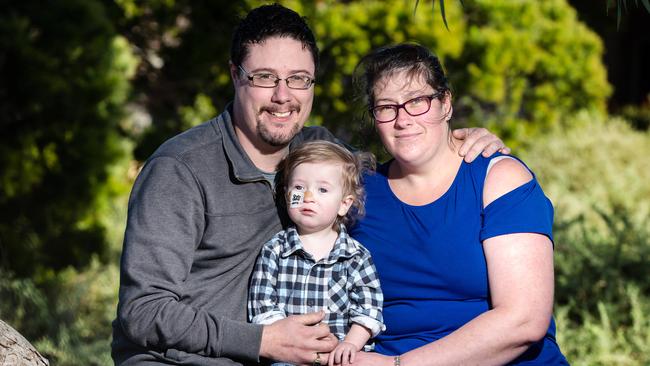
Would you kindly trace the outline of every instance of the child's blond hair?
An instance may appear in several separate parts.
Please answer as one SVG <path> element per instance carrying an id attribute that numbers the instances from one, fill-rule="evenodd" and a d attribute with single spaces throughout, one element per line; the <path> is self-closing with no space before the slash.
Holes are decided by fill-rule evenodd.
<path id="1" fill-rule="evenodd" d="M 286 185 L 293 170 L 299 165 L 305 163 L 331 163 L 340 164 L 343 184 L 343 196 L 351 195 L 353 198 L 353 202 L 345 217 L 338 216 L 335 221 L 333 227 L 337 231 L 341 223 L 347 226 L 352 224 L 357 217 L 361 217 L 365 212 L 364 204 L 365 196 L 365 191 L 361 179 L 362 174 L 366 170 L 374 170 L 375 166 L 375 160 L 373 155 L 369 153 L 353 153 L 339 145 L 328 141 L 320 140 L 305 143 L 292 150 L 280 165 L 282 174 L 280 186 L 284 191 L 286 196 L 288 194 Z"/>

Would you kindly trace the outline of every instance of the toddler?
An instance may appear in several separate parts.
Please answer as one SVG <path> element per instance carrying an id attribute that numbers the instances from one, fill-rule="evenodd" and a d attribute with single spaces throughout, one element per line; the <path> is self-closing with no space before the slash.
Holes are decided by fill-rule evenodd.
<path id="1" fill-rule="evenodd" d="M 264 245 L 257 260 L 251 280 L 249 296 L 249 317 L 252 322 L 260 324 L 270 324 L 289 315 L 320 311 L 326 312 L 324 320 L 341 342 L 330 354 L 329 364 L 347 364 L 354 361 L 355 354 L 363 348 L 371 337 L 375 336 L 384 329 L 382 310 L 383 297 L 373 261 L 368 250 L 347 234 L 346 227 L 355 215 L 363 214 L 363 187 L 360 180 L 363 159 L 334 143 L 323 141 L 307 142 L 291 152 L 282 163 L 282 184 L 287 202 L 288 214 L 294 225 L 278 233 Z M 314 364 L 321 364 L 318 354 Z"/>

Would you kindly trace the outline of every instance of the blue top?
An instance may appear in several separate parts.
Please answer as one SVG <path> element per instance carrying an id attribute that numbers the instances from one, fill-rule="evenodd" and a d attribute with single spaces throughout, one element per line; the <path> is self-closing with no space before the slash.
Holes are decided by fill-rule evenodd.
<path id="1" fill-rule="evenodd" d="M 380 166 L 376 173 L 365 175 L 366 201 L 366 214 L 350 232 L 353 237 L 363 243 L 371 252 L 377 268 L 384 293 L 384 319 L 387 329 L 375 339 L 377 352 L 389 355 L 401 354 L 442 338 L 490 308 L 486 260 L 483 252 L 482 241 L 491 237 L 510 233 L 527 232 L 545 234 L 552 240 L 553 208 L 535 178 L 495 200 L 484 209 L 482 195 L 487 166 L 490 160 L 500 153 L 489 158 L 479 157 L 472 163 L 463 162 L 452 184 L 446 193 L 432 203 L 421 206 L 414 206 L 403 203 L 390 189 L 387 177 L 389 163 Z M 555 341 L 555 325 L 552 319 L 548 332 L 544 338 L 511 364 L 567 364 Z"/>

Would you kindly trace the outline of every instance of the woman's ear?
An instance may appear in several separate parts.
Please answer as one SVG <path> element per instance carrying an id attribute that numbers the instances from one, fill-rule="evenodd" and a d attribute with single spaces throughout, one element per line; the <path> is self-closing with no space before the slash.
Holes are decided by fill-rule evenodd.
<path id="1" fill-rule="evenodd" d="M 453 114 L 453 107 L 450 102 L 448 108 L 449 108 L 447 113 L 446 120 L 448 123 L 451 119 Z"/>
<path id="2" fill-rule="evenodd" d="M 445 121 L 447 122 L 452 118 L 453 112 L 452 98 L 451 93 L 447 90 L 443 99 L 443 106 L 445 113 Z"/>

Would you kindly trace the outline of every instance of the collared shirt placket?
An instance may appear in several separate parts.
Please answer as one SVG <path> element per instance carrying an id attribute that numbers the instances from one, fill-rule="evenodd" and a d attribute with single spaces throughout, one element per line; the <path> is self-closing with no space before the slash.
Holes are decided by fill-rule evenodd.
<path id="1" fill-rule="evenodd" d="M 304 285 L 307 289 L 303 288 L 303 293 L 308 295 L 303 299 L 307 312 L 313 312 L 320 311 L 325 306 L 322 303 L 324 298 L 322 290 L 324 286 L 322 282 L 323 281 L 322 274 L 323 269 L 320 262 L 312 262 L 311 260 L 304 263 L 309 263 L 310 267 L 307 273 L 307 280 Z"/>

